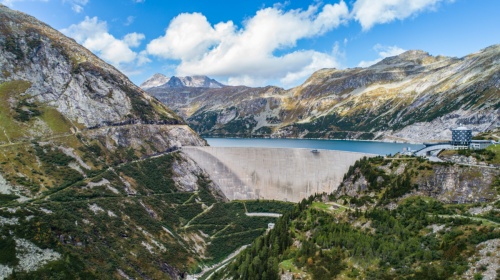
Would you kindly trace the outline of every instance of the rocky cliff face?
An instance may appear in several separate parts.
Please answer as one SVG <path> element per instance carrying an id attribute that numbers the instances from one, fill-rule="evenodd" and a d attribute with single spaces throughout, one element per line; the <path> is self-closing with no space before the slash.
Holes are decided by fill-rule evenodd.
<path id="1" fill-rule="evenodd" d="M 372 196 L 384 189 L 381 201 L 387 203 L 394 199 L 398 200 L 410 196 L 425 196 L 434 198 L 445 203 L 474 203 L 490 201 L 496 201 L 498 197 L 498 191 L 494 185 L 500 174 L 499 170 L 485 166 L 467 166 L 450 163 L 432 163 L 415 158 L 407 160 L 403 159 L 387 160 L 378 162 L 371 160 L 370 164 L 358 162 L 348 173 L 338 190 L 337 195 L 347 195 L 355 197 Z"/>
<path id="2" fill-rule="evenodd" d="M 0 143 L 10 143 L 29 140 L 33 137 L 56 135 L 67 133 L 95 134 L 94 129 L 102 127 L 141 124 L 143 132 L 148 125 L 183 125 L 184 121 L 163 104 L 133 84 L 121 73 L 114 68 L 96 57 L 92 53 L 57 31 L 27 15 L 10 10 L 2 6 L 0 10 L 0 66 L 1 100 L 3 108 L 3 134 L 0 138 Z M 183 126 L 187 134 L 192 133 L 187 127 Z M 197 144 L 204 142 L 198 139 Z"/>
<path id="3" fill-rule="evenodd" d="M 122 74 L 114 68 L 99 59 L 87 50 L 46 25 L 29 16 L 11 11 L 3 7 L 0 11 L 1 20 L 0 25 L 0 82 L 22 82 L 26 83 L 26 89 L 19 94 L 29 104 L 36 104 L 55 108 L 78 128 L 87 128 L 110 123 L 130 122 L 183 123 L 180 119 L 166 107 L 134 85 Z"/>
<path id="4" fill-rule="evenodd" d="M 276 88 L 252 89 L 240 87 L 206 90 L 149 88 L 148 91 L 180 113 L 201 133 L 209 135 L 238 135 L 251 136 L 262 135 L 275 137 L 338 138 L 349 138 L 412 141 L 446 140 L 451 137 L 450 128 L 463 124 L 478 132 L 493 129 L 500 125 L 499 109 L 500 83 L 500 44 L 462 58 L 434 57 L 423 51 L 408 51 L 398 56 L 387 58 L 370 67 L 341 70 L 325 69 L 315 72 L 304 84 L 289 90 Z M 213 100 L 213 96 L 221 96 Z"/>
<path id="5" fill-rule="evenodd" d="M 166 104 L 171 104 L 170 107 L 183 117 L 188 119 L 189 125 L 196 131 L 202 134 L 213 135 L 242 135 L 259 134 L 259 129 L 270 122 L 279 123 L 280 106 L 283 97 L 280 88 L 275 87 L 253 88 L 239 86 L 237 87 L 226 87 L 219 89 L 212 89 L 188 87 L 180 89 L 171 88 L 167 89 L 161 87 L 148 89 L 148 92 L 152 94 Z"/>
<path id="6" fill-rule="evenodd" d="M 163 104 L 133 84 L 121 73 L 72 40 L 32 17 L 0 6 L 0 120 L 3 128 L 0 134 L 0 145 L 13 150 L 18 145 L 29 143 L 50 143 L 64 148 L 82 149 L 95 139 L 101 146 L 109 151 L 120 149 L 132 149 L 136 156 L 142 157 L 185 145 L 205 145 L 205 142 L 188 127 L 184 125 L 184 121 Z M 36 174 L 24 174 L 15 168 L 5 165 L 3 170 L 7 178 L 25 176 L 33 179 L 32 175 L 36 178 Z M 108 156 L 106 161 L 114 161 L 113 156 Z M 9 155 L 5 154 L 1 157 L 9 161 Z M 68 141 L 76 137 L 79 141 Z M 42 183 L 43 188 L 50 187 Z"/>

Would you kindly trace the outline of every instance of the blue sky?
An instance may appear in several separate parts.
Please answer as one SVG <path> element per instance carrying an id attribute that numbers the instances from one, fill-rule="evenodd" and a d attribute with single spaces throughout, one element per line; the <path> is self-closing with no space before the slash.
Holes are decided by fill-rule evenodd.
<path id="1" fill-rule="evenodd" d="M 210 1 L 194 0 L 171 1 L 157 0 L 0 0 L 0 3 L 34 16 L 76 40 L 102 58 L 124 72 L 134 83 L 139 84 L 155 73 L 162 73 L 168 76 L 207 75 L 227 84 L 257 86 L 276 85 L 288 88 L 300 84 L 315 71 L 322 68 L 345 68 L 370 65 L 387 56 L 396 55 L 406 50 L 421 49 L 431 54 L 461 57 L 491 45 L 500 43 L 500 0 L 399 0 L 269 1 L 258 0 L 230 1 L 214 0 Z"/>

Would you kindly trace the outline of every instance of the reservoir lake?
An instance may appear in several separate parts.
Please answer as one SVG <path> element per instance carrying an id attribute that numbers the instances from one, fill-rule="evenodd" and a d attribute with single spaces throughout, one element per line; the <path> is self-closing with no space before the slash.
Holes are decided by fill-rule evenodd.
<path id="1" fill-rule="evenodd" d="M 382 155 L 394 154 L 398 152 L 402 152 L 410 148 L 413 152 L 424 147 L 422 144 L 394 143 L 389 142 L 367 141 L 345 140 L 331 140 L 309 139 L 280 139 L 258 138 L 205 138 L 210 146 L 217 147 L 258 147 L 281 148 L 294 148 L 335 150 L 366 153 Z"/>

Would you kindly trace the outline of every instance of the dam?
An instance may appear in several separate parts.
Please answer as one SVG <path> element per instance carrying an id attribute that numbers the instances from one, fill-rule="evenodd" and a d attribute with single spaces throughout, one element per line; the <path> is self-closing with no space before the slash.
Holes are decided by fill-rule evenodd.
<path id="1" fill-rule="evenodd" d="M 263 199 L 297 202 L 316 193 L 330 193 L 336 190 L 348 168 L 358 160 L 364 157 L 372 157 L 377 155 L 361 153 L 330 150 L 319 150 L 283 148 L 226 147 L 193 147 L 182 147 L 183 153 L 190 157 L 209 175 L 211 180 L 219 186 L 229 200 L 240 200 Z"/>

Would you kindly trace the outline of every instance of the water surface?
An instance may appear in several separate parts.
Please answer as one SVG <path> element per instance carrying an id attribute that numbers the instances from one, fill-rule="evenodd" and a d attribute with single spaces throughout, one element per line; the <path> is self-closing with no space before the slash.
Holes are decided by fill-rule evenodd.
<path id="1" fill-rule="evenodd" d="M 205 138 L 210 146 L 219 147 L 259 147 L 282 148 L 296 148 L 317 149 L 336 150 L 356 152 L 375 154 L 384 155 L 393 154 L 407 150 L 409 148 L 414 151 L 424 147 L 423 145 L 419 144 L 395 143 L 371 141 L 338 140 L 297 139 L 271 139 L 249 138 Z"/>

